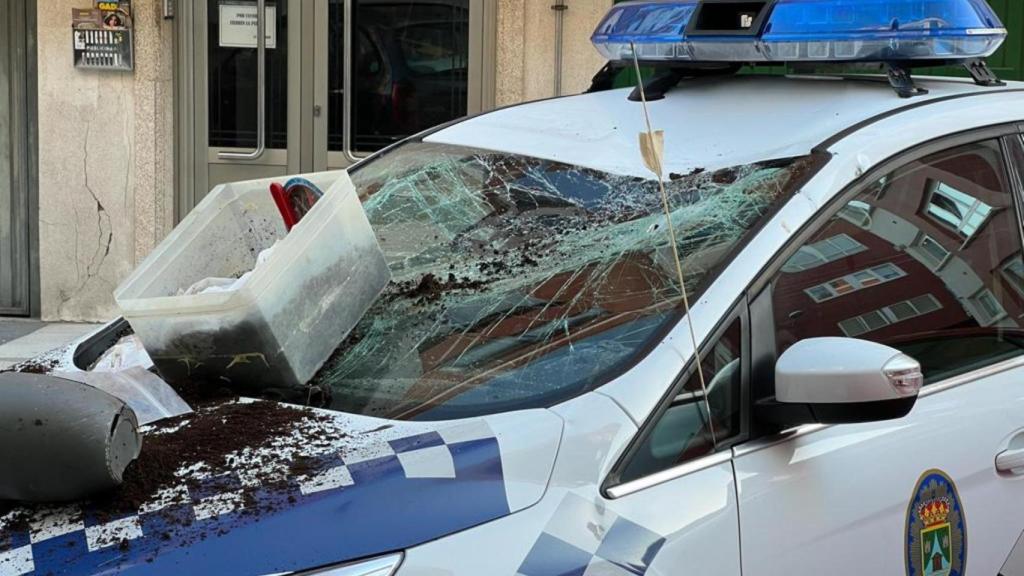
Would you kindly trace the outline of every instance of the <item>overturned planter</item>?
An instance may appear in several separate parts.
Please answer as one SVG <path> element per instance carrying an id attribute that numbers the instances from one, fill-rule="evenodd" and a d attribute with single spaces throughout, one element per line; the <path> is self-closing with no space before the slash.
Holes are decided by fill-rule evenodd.
<path id="1" fill-rule="evenodd" d="M 360 319 L 390 280 L 390 271 L 347 172 L 339 171 L 306 176 L 326 193 L 291 232 L 287 232 L 268 188 L 277 178 L 227 184 L 215 188 L 122 284 L 114 295 L 124 316 L 138 335 L 162 377 L 172 385 L 187 382 L 238 389 L 241 393 L 286 395 L 308 382 Z M 179 296 L 184 289 L 207 277 L 237 277 L 251 270 L 245 282 L 233 290 Z M 256 266 L 257 255 L 277 243 L 264 263 Z"/>

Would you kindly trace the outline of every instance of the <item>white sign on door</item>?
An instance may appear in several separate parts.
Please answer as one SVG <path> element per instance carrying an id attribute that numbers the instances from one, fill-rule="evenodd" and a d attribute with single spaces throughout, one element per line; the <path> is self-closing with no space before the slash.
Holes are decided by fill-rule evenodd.
<path id="1" fill-rule="evenodd" d="M 255 2 L 239 3 L 221 1 L 219 5 L 219 46 L 230 48 L 257 48 L 257 7 Z M 276 49 L 276 6 L 268 4 L 266 8 L 266 49 Z"/>

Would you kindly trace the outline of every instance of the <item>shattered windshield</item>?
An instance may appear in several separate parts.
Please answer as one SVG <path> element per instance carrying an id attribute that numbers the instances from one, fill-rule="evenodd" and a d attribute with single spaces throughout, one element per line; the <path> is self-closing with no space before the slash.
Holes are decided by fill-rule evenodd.
<path id="1" fill-rule="evenodd" d="M 627 369 L 679 319 L 682 303 L 657 181 L 612 174 L 519 155 L 424 142 L 411 142 L 361 166 L 351 174 L 393 274 L 392 282 L 317 376 L 315 384 L 331 388 L 332 409 L 389 418 L 438 420 L 527 408 L 549 406 L 599 386 Z M 694 298 L 736 247 L 790 189 L 790 183 L 808 170 L 810 158 L 781 160 L 672 177 L 666 182 L 689 296 Z"/>

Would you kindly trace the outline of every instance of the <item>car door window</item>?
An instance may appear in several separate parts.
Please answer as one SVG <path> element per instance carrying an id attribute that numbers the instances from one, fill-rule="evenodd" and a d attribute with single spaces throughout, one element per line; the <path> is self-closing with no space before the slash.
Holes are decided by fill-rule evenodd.
<path id="1" fill-rule="evenodd" d="M 708 454 L 738 437 L 741 432 L 742 357 L 741 352 L 742 325 L 737 318 L 714 343 L 703 349 L 702 368 L 710 406 L 710 418 L 704 400 L 704 395 L 699 375 L 694 367 L 681 389 L 677 389 L 674 401 L 653 426 L 621 474 L 621 481 L 634 480 Z"/>
<path id="2" fill-rule="evenodd" d="M 826 336 L 844 336 L 880 342 L 905 352 L 920 361 L 928 384 L 1024 353 L 1024 268 L 1020 230 L 999 141 L 987 141 L 952 149 L 911 163 L 871 184 L 830 219 L 785 263 L 773 282 L 773 305 L 778 355 L 801 339 Z"/>

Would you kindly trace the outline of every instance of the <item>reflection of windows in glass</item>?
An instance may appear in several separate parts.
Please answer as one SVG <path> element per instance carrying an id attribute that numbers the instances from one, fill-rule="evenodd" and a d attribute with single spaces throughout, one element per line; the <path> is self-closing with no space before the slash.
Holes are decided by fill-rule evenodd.
<path id="1" fill-rule="evenodd" d="M 397 41 L 406 62 L 413 70 L 423 73 L 432 73 L 463 69 L 467 66 L 468 54 L 462 51 L 463 37 L 453 33 L 453 26 L 451 22 L 439 21 L 411 25 L 404 27 Z"/>
<path id="2" fill-rule="evenodd" d="M 972 315 L 981 326 L 988 326 L 1006 317 L 1006 312 L 995 296 L 987 287 L 968 299 L 972 311 Z"/>
<path id="3" fill-rule="evenodd" d="M 790 259 L 783 268 L 783 272 L 792 273 L 812 269 L 817 267 L 866 250 L 864 246 L 846 234 L 839 234 L 815 243 L 803 246 Z"/>
<path id="4" fill-rule="evenodd" d="M 870 204 L 858 200 L 854 200 L 845 205 L 839 212 L 838 215 L 845 220 L 859 227 L 867 229 L 871 227 L 871 216 L 872 208 Z"/>
<path id="5" fill-rule="evenodd" d="M 922 235 L 920 239 L 910 252 L 934 271 L 939 268 L 946 262 L 951 253 L 934 239 L 926 235 Z"/>
<path id="6" fill-rule="evenodd" d="M 711 453 L 715 449 L 699 379 L 695 369 L 673 403 L 660 418 L 622 474 L 622 481 L 634 480 Z M 715 439 L 720 449 L 735 440 L 741 433 L 741 324 L 737 319 L 710 348 L 702 363 L 708 394 Z"/>
<path id="7" fill-rule="evenodd" d="M 343 150 L 347 141 L 354 152 L 365 153 L 375 151 L 422 130 L 464 115 L 469 109 L 470 2 L 466 0 L 407 0 L 388 2 L 373 0 L 330 0 L 328 19 L 328 148 L 333 151 Z M 344 82 L 347 74 L 351 79 L 351 117 L 346 119 L 344 112 Z M 351 45 L 346 45 L 344 21 L 346 4 L 352 17 Z M 345 69 L 345 50 L 352 52 L 352 69 Z"/>
<path id="8" fill-rule="evenodd" d="M 821 302 L 832 298 L 835 296 L 829 288 L 823 285 L 819 285 L 806 290 L 807 294 L 813 299 L 818 302 Z"/>
<path id="9" fill-rule="evenodd" d="M 839 329 L 848 337 L 855 337 L 894 324 L 930 313 L 943 308 L 938 300 L 930 294 L 926 294 L 913 299 L 900 302 L 839 322 Z"/>
<path id="10" fill-rule="evenodd" d="M 851 231 L 847 218 L 838 217 L 824 222 L 807 242 L 811 244 L 844 231 L 871 248 L 872 261 L 895 260 L 909 274 L 897 284 L 882 286 L 870 293 L 872 304 L 861 304 L 861 294 L 856 293 L 830 306 L 809 305 L 804 294 L 818 301 L 836 297 L 833 289 L 822 281 L 841 276 L 848 282 L 868 279 L 850 265 L 859 257 L 831 265 L 828 274 L 778 274 L 773 280 L 774 331 L 779 355 L 801 339 L 848 335 L 875 341 L 900 349 L 920 362 L 928 385 L 1024 353 L 1024 337 L 1016 327 L 1020 312 L 1015 298 L 1005 297 L 1011 291 L 991 277 L 998 274 L 1024 297 L 1024 263 L 1021 240 L 1018 234 L 1004 234 L 988 223 L 1004 209 L 1008 220 L 1015 221 L 1016 213 L 999 142 L 994 140 L 957 147 L 909 162 L 880 181 L 867 182 L 851 200 L 879 207 L 880 191 L 885 190 L 885 208 L 894 218 L 881 218 L 877 208 L 871 227 Z M 902 289 L 914 285 L 912 294 L 930 293 L 941 298 L 956 296 L 959 306 L 946 306 L 947 313 L 927 313 L 939 309 L 938 301 L 926 295 L 909 301 Z M 950 230 L 949 234 L 925 233 L 920 226 L 921 219 Z M 896 259 L 900 249 L 934 273 L 919 270 L 914 263 Z M 985 204 L 944 184 L 950 183 L 983 199 Z M 889 281 L 895 270 L 877 268 L 873 270 Z M 972 244 L 962 259 L 957 256 L 968 236 Z M 922 185 L 929 177 L 932 184 Z"/>
<path id="11" fill-rule="evenodd" d="M 846 294 L 881 284 L 906 276 L 905 272 L 895 264 L 886 263 L 870 268 L 806 289 L 805 291 L 811 298 L 820 303 L 837 297 Z"/>
<path id="12" fill-rule="evenodd" d="M 992 211 L 992 207 L 968 194 L 942 182 L 934 182 L 927 208 L 928 214 L 945 224 L 953 228 L 966 239 L 971 238 L 982 226 Z"/>
<path id="13" fill-rule="evenodd" d="M 1022 295 L 1024 295 L 1024 260 L 1019 256 L 1012 260 L 1002 268 L 1002 274 L 1009 284 Z"/>
<path id="14" fill-rule="evenodd" d="M 871 270 L 885 281 L 891 280 L 907 275 L 904 271 L 894 264 L 887 263 L 871 269 Z"/>

